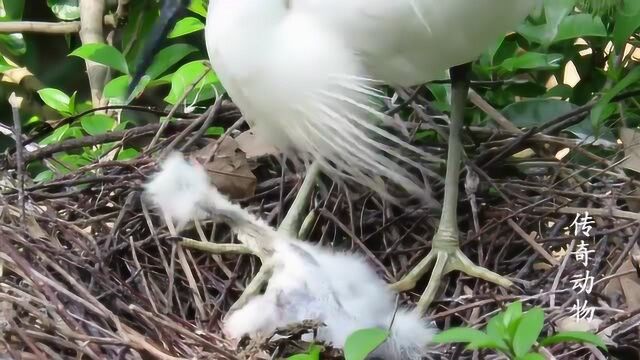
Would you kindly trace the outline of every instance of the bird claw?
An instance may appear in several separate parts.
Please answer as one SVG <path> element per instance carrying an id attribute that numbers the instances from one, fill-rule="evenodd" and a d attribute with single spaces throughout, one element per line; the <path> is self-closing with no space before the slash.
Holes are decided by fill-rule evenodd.
<path id="1" fill-rule="evenodd" d="M 483 267 L 476 265 L 456 246 L 455 248 L 433 248 L 423 260 L 399 281 L 391 285 L 392 289 L 399 292 L 409 290 L 414 288 L 417 282 L 429 269 L 431 264 L 434 263 L 428 285 L 421 296 L 417 304 L 417 309 L 419 313 L 424 314 L 434 298 L 439 287 L 442 278 L 448 273 L 452 271 L 461 271 L 468 275 L 488 281 L 507 288 L 514 284 L 506 278 Z"/>

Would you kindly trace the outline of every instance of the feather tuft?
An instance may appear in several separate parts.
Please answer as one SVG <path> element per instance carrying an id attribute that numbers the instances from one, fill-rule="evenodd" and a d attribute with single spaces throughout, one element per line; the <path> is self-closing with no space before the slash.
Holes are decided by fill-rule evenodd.
<path id="1" fill-rule="evenodd" d="M 420 359 L 425 354 L 435 330 L 416 312 L 403 308 L 397 309 L 395 301 L 396 295 L 363 258 L 355 254 L 337 252 L 297 240 L 282 237 L 277 240 L 272 260 L 276 264 L 264 294 L 253 298 L 245 305 L 227 316 L 224 321 L 224 332 L 237 338 L 243 335 L 258 336 L 268 336 L 277 328 L 307 320 L 313 320 L 326 324 L 318 330 L 317 339 L 339 348 L 344 347 L 346 338 L 356 330 L 375 327 L 392 330 L 389 339 L 371 355 L 387 359 Z"/>
<path id="2" fill-rule="evenodd" d="M 433 334 L 432 328 L 416 312 L 403 308 L 397 309 L 395 294 L 363 257 L 356 254 L 335 251 L 324 247 L 307 243 L 280 233 L 238 205 L 231 202 L 210 183 L 205 170 L 200 166 L 188 163 L 179 153 L 172 153 L 161 165 L 161 169 L 145 187 L 146 194 L 167 217 L 183 224 L 194 218 L 215 217 L 229 224 L 238 235 L 238 239 L 258 254 L 269 257 L 262 259 L 273 265 L 272 274 L 264 294 L 254 297 L 238 309 L 227 314 L 224 320 L 223 331 L 228 338 L 237 339 L 244 335 L 257 336 L 269 335 L 278 328 L 308 320 L 313 320 L 327 324 L 318 331 L 317 339 L 342 348 L 347 337 L 356 330 L 374 327 L 391 328 L 391 337 L 375 353 L 386 359 L 418 359 L 424 354 Z"/>
<path id="3" fill-rule="evenodd" d="M 201 218 L 204 216 L 198 205 L 202 200 L 208 197 L 210 185 L 208 177 L 204 168 L 198 166 L 194 166 L 185 161 L 183 157 L 180 153 L 174 152 L 169 155 L 166 160 L 161 163 L 161 170 L 152 177 L 152 180 L 145 185 L 145 192 L 153 204 L 161 210 L 164 216 L 177 222 L 179 227 L 185 224 L 192 219 Z"/>

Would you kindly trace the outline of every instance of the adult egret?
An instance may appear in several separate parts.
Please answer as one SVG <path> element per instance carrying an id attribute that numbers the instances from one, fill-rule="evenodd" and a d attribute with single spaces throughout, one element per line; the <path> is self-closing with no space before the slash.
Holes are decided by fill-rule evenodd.
<path id="1" fill-rule="evenodd" d="M 469 63 L 502 36 L 516 28 L 541 0 L 210 0 L 205 35 L 211 63 L 227 92 L 256 132 L 284 150 L 291 149 L 310 156 L 326 171 L 346 177 L 386 195 L 386 191 L 373 178 L 380 176 L 403 187 L 415 195 L 425 195 L 424 187 L 397 162 L 404 163 L 425 170 L 419 162 L 412 160 L 417 155 L 425 160 L 433 160 L 429 155 L 374 125 L 376 119 L 384 121 L 385 117 L 373 107 L 371 99 L 381 94 L 375 87 L 380 84 L 403 86 L 417 85 L 440 78 L 450 69 L 452 88 L 452 106 L 444 197 L 440 222 L 429 255 L 392 287 L 399 291 L 409 290 L 433 266 L 430 280 L 418 303 L 419 310 L 424 311 L 432 300 L 444 274 L 456 270 L 507 287 L 513 284 L 508 279 L 474 264 L 460 251 L 456 209 L 462 146 L 460 136 L 468 87 Z M 160 27 L 155 32 L 158 41 L 174 21 L 178 10 L 190 0 L 165 0 Z M 135 86 L 146 69 L 145 64 L 139 68 L 130 88 Z M 158 46 L 157 42 L 151 46 L 151 56 Z"/>

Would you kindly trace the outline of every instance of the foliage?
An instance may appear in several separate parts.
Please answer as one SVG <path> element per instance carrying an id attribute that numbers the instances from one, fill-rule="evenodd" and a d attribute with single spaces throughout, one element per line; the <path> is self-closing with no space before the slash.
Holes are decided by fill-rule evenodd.
<path id="1" fill-rule="evenodd" d="M 306 353 L 297 354 L 289 357 L 286 359 L 291 360 L 318 360 L 320 359 L 320 355 L 323 349 L 322 347 L 315 344 L 312 344 L 309 349 Z"/>
<path id="2" fill-rule="evenodd" d="M 511 359 L 520 360 L 536 360 L 545 358 L 537 351 L 540 346 L 551 345 L 562 342 L 572 342 L 591 343 L 606 350 L 604 342 L 597 336 L 588 332 L 561 332 L 539 340 L 544 324 L 544 311 L 539 308 L 533 308 L 523 313 L 520 301 L 511 304 L 503 311 L 491 318 L 488 323 L 485 331 L 464 327 L 451 328 L 436 335 L 434 341 L 438 343 L 466 343 L 469 350 L 486 349 L 491 349 L 502 353 Z"/>
<path id="3" fill-rule="evenodd" d="M 389 336 L 389 331 L 378 328 L 368 328 L 354 331 L 353 333 L 349 335 L 345 341 L 344 352 L 345 360 L 365 360 L 367 356 L 377 349 Z M 307 353 L 297 354 L 288 358 L 290 360 L 315 360 L 319 359 L 322 348 L 316 345 L 312 345 Z"/>
<path id="4" fill-rule="evenodd" d="M 150 105 L 157 109 L 178 107 L 185 112 L 196 111 L 224 91 L 216 75 L 208 65 L 203 33 L 207 7 L 205 0 L 193 0 L 187 14 L 177 22 L 132 97 L 126 98 L 126 89 L 159 13 L 158 0 L 130 0 L 125 18 L 117 20 L 108 44 L 82 44 L 77 34 L 60 35 L 24 33 L 0 34 L 0 74 L 5 75 L 0 85 L 0 97 L 5 99 L 14 91 L 25 99 L 20 110 L 23 129 L 28 138 L 34 137 L 39 146 L 49 146 L 89 136 L 99 137 L 149 120 L 127 111 L 95 111 L 86 74 L 85 59 L 109 67 L 109 78 L 99 90 L 108 105 Z M 513 33 L 496 42 L 474 64 L 474 79 L 490 85 L 476 85 L 475 90 L 519 128 L 536 127 L 583 106 L 594 106 L 589 116 L 562 129 L 565 135 L 586 141 L 587 146 L 598 141 L 616 142 L 620 130 L 637 128 L 640 123 L 640 102 L 637 97 L 622 97 L 640 89 L 640 60 L 631 50 L 640 45 L 640 0 L 544 0 L 542 5 Z M 536 359 L 536 342 L 543 346 L 565 341 L 584 341 L 603 346 L 600 340 L 587 333 L 562 333 L 539 339 L 545 315 L 537 308 L 524 312 L 517 302 L 489 321 L 486 331 L 462 328 L 451 329 L 437 336 L 440 342 L 465 342 L 469 348 L 497 350 L 517 359 Z M 34 162 L 27 168 L 36 182 L 45 182 L 107 157 L 122 160 L 135 158 L 143 150 L 139 144 L 105 141 L 73 150 L 58 151 L 51 162 Z M 0 22 L 33 20 L 65 23 L 76 21 L 80 18 L 79 0 L 30 1 L 28 7 L 26 0 L 0 0 Z M 359 359 L 383 342 L 388 334 L 369 329 L 354 333 L 347 341 L 345 352 L 351 359 Z M 450 86 L 433 82 L 425 87 L 433 109 L 440 112 L 449 111 Z M 468 124 L 478 126 L 495 126 L 484 112 L 475 108 L 468 111 Z M 419 131 L 415 138 L 423 142 L 443 142 L 435 131 Z M 0 122 L 10 127 L 12 116 L 7 101 L 0 104 Z M 0 134 L 0 151 L 13 151 L 15 144 L 7 134 Z M 295 359 L 317 359 L 320 349 L 313 346 L 306 354 L 296 355 Z M 211 136 L 219 136 L 225 130 L 215 126 L 206 133 Z M 116 17 L 115 2 L 107 2 L 109 16 Z M 571 75 L 574 68 L 577 76 L 574 82 L 565 78 Z M 599 149 L 605 156 L 616 150 Z M 30 76 L 17 76 L 20 71 Z M 569 161 L 582 161 L 578 157 Z"/>
<path id="5" fill-rule="evenodd" d="M 502 110 L 517 127 L 535 126 L 599 98 L 588 120 L 567 129 L 569 135 L 590 141 L 601 139 L 614 142 L 620 109 L 626 117 L 623 125 L 634 127 L 640 120 L 639 102 L 627 101 L 618 104 L 616 96 L 638 87 L 639 72 L 636 58 L 624 50 L 639 43 L 640 3 L 632 0 L 544 0 L 544 4 L 513 34 L 506 36 L 485 52 L 474 65 L 475 79 L 502 83 L 476 90 L 495 107 Z M 110 44 L 81 44 L 77 36 L 66 36 L 63 43 L 56 42 L 57 52 L 68 50 L 53 60 L 41 54 L 46 51 L 50 37 L 44 38 L 29 34 L 0 34 L 0 73 L 25 68 L 44 85 L 36 88 L 21 87 L 22 84 L 0 84 L 0 93 L 5 96 L 16 89 L 32 102 L 20 110 L 25 133 L 52 127 L 47 135 L 39 138 L 39 145 L 48 145 L 69 139 L 125 129 L 128 124 L 141 121 L 132 113 L 112 111 L 100 116 L 89 114 L 76 117 L 91 108 L 91 96 L 80 67 L 85 66 L 83 60 L 90 60 L 107 66 L 110 70 L 110 78 L 101 90 L 104 99 L 112 106 L 139 102 L 143 94 L 160 94 L 166 106 L 183 106 L 185 111 L 193 111 L 223 91 L 215 74 L 208 66 L 203 34 L 207 2 L 202 0 L 192 1 L 187 14 L 180 19 L 131 98 L 125 98 L 132 71 L 139 62 L 142 48 L 158 15 L 158 0 L 142 0 L 129 3 L 127 17 L 115 31 L 119 36 Z M 24 0 L 0 0 L 0 21 L 13 21 L 37 17 L 53 17 L 61 21 L 77 20 L 80 14 L 77 0 L 49 0 L 35 8 L 27 8 Z M 42 180 L 96 160 L 120 145 L 104 144 L 86 149 L 81 152 L 59 152 L 55 157 L 62 166 L 30 166 L 49 175 L 32 174 Z M 428 84 L 434 108 L 443 111 L 448 109 L 448 84 Z M 490 119 L 479 110 L 468 111 L 471 125 L 493 126 Z M 580 79 L 572 86 L 562 82 L 572 65 Z M 429 130 L 418 133 L 416 138 L 422 141 L 439 141 Z M 134 157 L 141 149 L 125 147 L 122 152 Z M 11 146 L 11 142 L 0 136 L 0 150 Z M 78 117 L 57 127 L 59 118 Z M 52 72 L 51 61 L 64 65 Z M 0 113 L 9 114 L 7 107 L 0 109 Z M 114 16 L 115 7 L 108 11 Z"/>

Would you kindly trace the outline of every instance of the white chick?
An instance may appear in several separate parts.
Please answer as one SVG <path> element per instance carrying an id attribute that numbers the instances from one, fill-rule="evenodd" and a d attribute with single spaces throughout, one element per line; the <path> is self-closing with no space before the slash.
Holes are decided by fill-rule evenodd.
<path id="1" fill-rule="evenodd" d="M 422 357 L 434 332 L 418 314 L 403 308 L 396 309 L 395 296 L 388 286 L 362 258 L 354 254 L 336 252 L 296 240 L 282 237 L 276 244 L 273 259 L 277 264 L 264 294 L 256 297 L 240 309 L 228 315 L 225 321 L 225 334 L 235 338 L 245 335 L 268 335 L 276 328 L 310 319 L 326 324 L 318 330 L 317 339 L 342 349 L 347 337 L 354 331 L 365 328 L 377 327 L 390 330 L 391 338 L 372 355 L 387 359 L 418 359 Z"/>
<path id="2" fill-rule="evenodd" d="M 390 338 L 371 355 L 387 359 L 418 359 L 422 357 L 435 331 L 417 313 L 404 308 L 397 308 L 394 293 L 363 258 L 355 254 L 335 251 L 291 238 L 279 233 L 239 206 L 232 203 L 211 185 L 203 168 L 188 164 L 180 154 L 173 153 L 162 165 L 162 169 L 146 186 L 146 190 L 151 199 L 167 216 L 180 222 L 184 222 L 191 218 L 201 218 L 207 214 L 222 218 L 239 234 L 248 233 L 259 242 L 263 250 L 267 246 L 271 255 L 270 262 L 274 264 L 273 272 L 264 294 L 253 297 L 242 307 L 225 316 L 223 332 L 230 337 L 269 335 L 277 328 L 307 320 L 315 320 L 326 325 L 318 330 L 317 339 L 342 349 L 347 337 L 356 330 L 374 327 L 390 330 Z M 258 245 L 249 243 L 250 248 Z"/>

